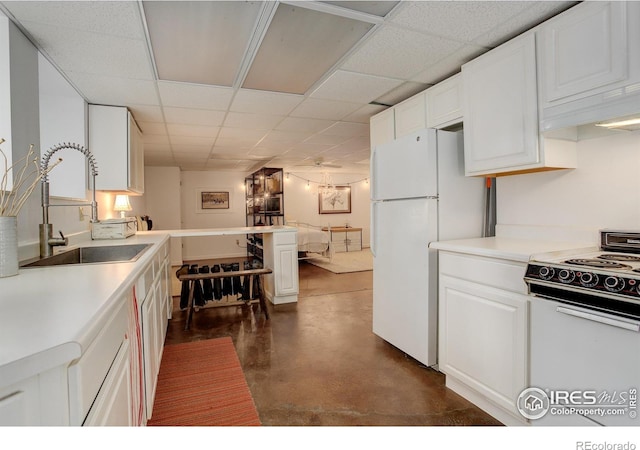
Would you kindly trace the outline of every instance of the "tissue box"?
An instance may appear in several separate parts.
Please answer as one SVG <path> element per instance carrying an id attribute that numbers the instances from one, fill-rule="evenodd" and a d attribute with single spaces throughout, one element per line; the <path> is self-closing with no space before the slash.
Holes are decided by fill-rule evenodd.
<path id="1" fill-rule="evenodd" d="M 127 217 L 125 218 L 111 219 L 98 222 L 92 224 L 92 239 L 96 240 L 113 239 L 124 239 L 135 234 L 137 230 L 137 223 L 135 217 Z"/>

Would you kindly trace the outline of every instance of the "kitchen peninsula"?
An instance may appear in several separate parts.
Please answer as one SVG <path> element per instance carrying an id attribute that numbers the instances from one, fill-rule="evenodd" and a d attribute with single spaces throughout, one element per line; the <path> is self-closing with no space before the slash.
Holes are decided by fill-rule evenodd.
<path id="1" fill-rule="evenodd" d="M 297 229 L 293 227 L 275 226 L 219 229 L 202 229 L 141 232 L 124 240 L 82 241 L 83 247 L 131 244 L 152 244 L 136 261 L 126 262 L 20 268 L 18 276 L 0 278 L 0 425 L 144 425 L 152 414 L 158 373 L 168 321 L 172 312 L 171 289 L 172 274 L 169 252 L 169 240 L 174 237 L 241 235 L 261 232 L 264 244 L 264 265 L 273 271 L 265 280 L 265 293 L 273 304 L 296 302 L 298 292 Z"/>

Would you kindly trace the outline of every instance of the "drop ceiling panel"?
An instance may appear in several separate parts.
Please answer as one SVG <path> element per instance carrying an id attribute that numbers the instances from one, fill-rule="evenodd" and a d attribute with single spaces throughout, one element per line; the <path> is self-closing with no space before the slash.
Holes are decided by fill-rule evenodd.
<path id="1" fill-rule="evenodd" d="M 279 115 L 288 115 L 298 104 L 304 100 L 304 96 L 247 89 L 239 89 L 230 108 L 230 111 Z"/>
<path id="2" fill-rule="evenodd" d="M 472 44 L 466 45 L 437 62 L 436 62 L 423 71 L 415 75 L 412 79 L 418 81 L 430 84 L 435 84 L 452 75 L 459 72 L 462 65 L 488 50 L 487 48 L 477 46 Z"/>
<path id="3" fill-rule="evenodd" d="M 388 78 L 368 75 L 360 73 L 338 70 L 329 77 L 316 89 L 309 95 L 314 98 L 331 99 L 357 103 L 366 104 L 374 100 L 380 96 L 402 84 L 402 80 Z"/>
<path id="4" fill-rule="evenodd" d="M 205 137 L 215 138 L 221 128 L 213 126 L 192 125 L 182 124 L 176 124 L 168 123 L 167 126 L 168 131 L 171 136 Z"/>
<path id="5" fill-rule="evenodd" d="M 386 107 L 377 105 L 365 105 L 353 113 L 349 115 L 344 118 L 345 121 L 353 122 L 357 122 L 369 124 L 370 120 L 370 117 L 386 109 Z"/>
<path id="6" fill-rule="evenodd" d="M 166 125 L 164 123 L 146 122 L 136 121 L 141 130 L 143 134 L 167 135 Z"/>
<path id="7" fill-rule="evenodd" d="M 170 139 L 174 149 L 178 150 L 178 146 L 184 145 L 185 146 L 197 146 L 201 148 L 205 148 L 210 149 L 216 139 L 212 137 L 183 136 L 177 135 L 171 135 Z"/>
<path id="8" fill-rule="evenodd" d="M 57 2 L 49 1 L 12 1 L 3 3 L 19 21 L 25 20 L 83 31 L 140 39 L 144 38 L 144 33 L 137 3 L 133 1 L 61 1 Z"/>
<path id="9" fill-rule="evenodd" d="M 302 142 L 307 139 L 315 133 L 313 132 L 291 131 L 273 130 L 267 134 L 261 142 L 261 144 L 274 143 L 279 145 L 292 144 L 290 145 L 296 144 Z"/>
<path id="10" fill-rule="evenodd" d="M 321 132 L 320 134 L 324 135 L 343 136 L 356 137 L 363 136 L 369 136 L 369 126 L 365 124 L 360 123 L 338 122 L 332 126 Z"/>
<path id="11" fill-rule="evenodd" d="M 333 66 L 372 28 L 372 24 L 282 3 L 278 7 L 243 83 L 243 87 L 247 88 L 298 94 L 303 94 L 312 86 Z"/>
<path id="12" fill-rule="evenodd" d="M 346 116 L 354 112 L 363 106 L 361 103 L 350 103 L 338 101 L 315 98 L 308 98 L 291 112 L 291 116 L 296 117 L 335 120 L 341 120 Z"/>
<path id="13" fill-rule="evenodd" d="M 164 113 L 167 122 L 177 124 L 205 125 L 210 126 L 221 126 L 223 122 L 225 115 L 224 111 L 209 110 L 188 108 L 168 107 L 163 107 Z"/>
<path id="14" fill-rule="evenodd" d="M 71 71 L 67 73 L 70 80 L 85 98 L 91 103 L 121 106 L 125 106 L 130 104 L 152 106 L 158 106 L 160 103 L 154 81 L 128 79 L 119 77 L 105 76 Z"/>
<path id="15" fill-rule="evenodd" d="M 136 121 L 149 122 L 159 122 L 164 123 L 164 118 L 162 108 L 158 106 L 153 106 L 133 104 L 129 104 L 129 108 L 131 111 Z M 159 106 L 159 99 L 158 104 Z"/>
<path id="16" fill-rule="evenodd" d="M 404 83 L 376 99 L 377 102 L 387 105 L 395 105 L 410 97 L 421 92 L 431 86 L 428 84 L 408 81 Z"/>
<path id="17" fill-rule="evenodd" d="M 24 25 L 43 51 L 55 61 L 57 66 L 62 69 L 95 74 L 143 80 L 153 80 L 154 76 L 145 43 L 142 39 L 133 39 L 53 26 L 25 21 Z"/>
<path id="18" fill-rule="evenodd" d="M 261 8 L 260 2 L 212 1 L 144 1 L 143 4 L 156 65 L 160 79 L 211 85 L 232 86 L 252 34 L 252 31 Z M 214 45 L 222 42 L 225 45 Z"/>
<path id="19" fill-rule="evenodd" d="M 279 116 L 263 114 L 257 114 L 233 112 L 229 112 L 224 122 L 224 127 L 229 127 L 249 129 L 253 128 L 257 129 L 270 130 L 274 128 L 279 123 L 284 119 L 284 116 Z"/>
<path id="20" fill-rule="evenodd" d="M 358 1 L 323 1 L 322 3 L 330 4 L 344 8 L 366 13 L 381 17 L 385 16 L 400 2 L 396 1 L 364 1 L 360 0 Z"/>
<path id="21" fill-rule="evenodd" d="M 478 37 L 488 32 L 497 25 L 513 17 L 531 6 L 532 2 L 520 1 L 428 1 L 422 2 L 407 2 L 407 5 L 392 18 L 391 22 L 427 32 L 435 35 L 462 42 L 472 42 Z"/>
<path id="22" fill-rule="evenodd" d="M 166 146 L 170 145 L 169 139 L 167 135 L 163 135 L 143 134 L 143 141 L 146 149 L 147 144 L 148 145 L 166 145 Z"/>
<path id="23" fill-rule="evenodd" d="M 425 69 L 431 61 L 438 61 L 462 46 L 460 42 L 392 26 L 385 26 L 370 39 L 359 49 L 347 59 L 343 65 L 342 69 L 390 78 L 409 79 L 417 73 Z"/>
<path id="24" fill-rule="evenodd" d="M 310 137 L 309 139 L 305 140 L 305 144 L 317 144 L 328 145 L 331 147 L 342 143 L 349 139 L 349 136 L 334 135 L 330 134 L 319 133 Z"/>
<path id="25" fill-rule="evenodd" d="M 159 81 L 157 83 L 161 99 L 163 106 L 170 106 L 224 111 L 228 108 L 233 96 L 233 89 L 229 88 L 171 82 Z"/>
<path id="26" fill-rule="evenodd" d="M 331 126 L 334 122 L 329 120 L 313 119 L 302 118 L 288 117 L 279 124 L 276 129 L 284 131 L 316 132 L 318 132 Z"/>

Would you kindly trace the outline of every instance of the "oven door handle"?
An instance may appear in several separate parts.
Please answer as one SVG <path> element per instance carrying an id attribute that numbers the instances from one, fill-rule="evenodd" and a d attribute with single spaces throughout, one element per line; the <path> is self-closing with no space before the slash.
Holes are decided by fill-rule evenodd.
<path id="1" fill-rule="evenodd" d="M 562 306 L 558 306 L 556 309 L 557 312 L 584 319 L 593 321 L 604 324 L 613 326 L 627 330 L 636 332 L 640 332 L 640 323 L 631 321 L 626 321 L 606 316 L 600 315 L 596 313 L 583 311 L 584 310 L 578 310 Z"/>

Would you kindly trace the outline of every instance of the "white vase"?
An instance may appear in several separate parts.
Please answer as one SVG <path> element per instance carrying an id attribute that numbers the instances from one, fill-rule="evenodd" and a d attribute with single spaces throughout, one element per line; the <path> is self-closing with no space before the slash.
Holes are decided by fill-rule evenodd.
<path id="1" fill-rule="evenodd" d="M 19 261 L 18 260 L 18 246 L 17 223 L 17 217 L 13 216 L 0 216 L 0 278 L 5 277 L 13 276 L 18 274 Z"/>

